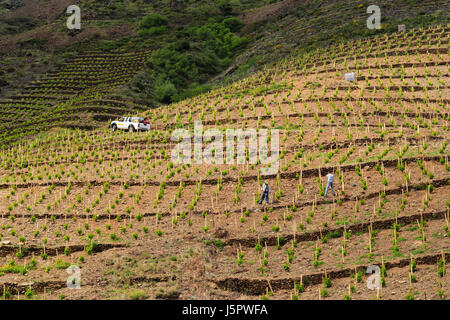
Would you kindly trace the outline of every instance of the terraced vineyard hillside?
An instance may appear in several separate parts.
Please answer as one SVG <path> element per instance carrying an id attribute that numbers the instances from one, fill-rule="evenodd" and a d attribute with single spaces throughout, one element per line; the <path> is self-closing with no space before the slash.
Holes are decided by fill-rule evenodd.
<path id="1" fill-rule="evenodd" d="M 441 23 L 445 25 L 449 23 L 449 16 L 444 13 L 450 10 L 450 1 L 419 1 L 401 0 L 395 1 L 383 0 L 377 1 L 376 5 L 380 7 L 382 30 L 371 30 L 365 28 L 368 16 L 366 8 L 376 3 L 372 1 L 360 0 L 362 1 L 345 0 L 341 1 L 325 0 L 310 1 L 284 0 L 273 5 L 271 9 L 264 7 L 239 16 L 244 22 L 255 22 L 246 26 L 242 32 L 250 39 L 250 44 L 246 51 L 238 56 L 231 67 L 218 79 L 223 80 L 228 77 L 238 79 L 247 72 L 260 69 L 268 64 L 274 64 L 285 56 L 307 52 L 312 48 L 317 48 L 345 40 L 362 39 L 385 32 L 396 32 L 399 25 L 404 24 L 408 30 L 413 28 L 426 27 Z"/>
<path id="2" fill-rule="evenodd" d="M 450 166 L 448 162 L 449 114 L 449 26 L 441 26 L 393 34 L 332 46 L 288 59 L 247 79 L 183 102 L 141 112 L 152 119 L 153 130 L 148 133 L 111 132 L 103 128 L 92 131 L 66 128 L 2 149 L 0 167 L 0 241 L 0 292 L 5 296 L 33 295 L 38 298 L 219 299 L 447 299 L 450 291 L 448 271 L 449 249 Z M 95 86 L 99 78 L 108 77 L 114 86 L 132 74 L 122 70 L 127 64 L 134 69 L 143 56 L 96 56 L 92 53 L 75 61 L 62 72 L 28 88 L 26 94 L 9 103 L 23 110 L 22 118 L 29 117 L 39 104 L 50 112 L 32 115 L 42 118 L 42 127 L 53 125 L 61 97 L 72 104 L 89 101 L 92 118 L 104 119 L 112 109 L 120 111 L 119 102 L 102 102 L 102 86 Z M 176 142 L 171 139 L 173 130 L 181 127 L 193 129 L 193 121 L 201 121 L 204 129 L 280 129 L 280 172 L 270 176 L 261 176 L 262 164 L 175 164 L 170 159 Z M 71 290 L 66 287 L 66 269 L 72 263 L 81 267 L 81 290 Z M 381 268 L 382 290 L 370 290 L 366 285 L 367 267 L 375 264 Z M 257 205 L 261 182 L 267 178 L 271 187 L 270 204 Z M 325 174 L 334 171 L 336 196 L 324 197 Z M 105 75 L 96 74 L 103 59 L 115 60 L 118 64 Z M 36 121 L 16 132 L 15 137 L 36 129 Z M 351 84 L 343 79 L 346 72 L 356 72 L 357 80 Z M 80 119 L 80 113 L 64 115 Z M 2 117 L 7 117 L 7 109 L 4 104 Z M 104 114 L 94 107 L 101 104 Z M 73 64 L 87 67 L 74 69 Z"/>
<path id="3" fill-rule="evenodd" d="M 133 53 L 110 53 L 90 52 L 79 56 L 67 62 L 65 66 L 57 72 L 47 74 L 41 79 L 26 86 L 21 94 L 0 100 L 0 129 L 1 133 L 0 138 L 3 143 L 7 144 L 13 141 L 19 141 L 25 137 L 49 130 L 54 127 L 88 129 L 104 126 L 105 120 L 114 118 L 122 114 L 145 109 L 145 107 L 141 106 L 126 104 L 122 101 L 106 99 L 102 96 L 113 88 L 129 81 L 144 64 L 149 52 L 144 51 Z"/>

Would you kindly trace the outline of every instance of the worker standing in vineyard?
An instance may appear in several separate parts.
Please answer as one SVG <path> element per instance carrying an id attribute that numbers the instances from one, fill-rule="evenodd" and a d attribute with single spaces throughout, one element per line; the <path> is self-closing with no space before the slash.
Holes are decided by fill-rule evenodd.
<path id="1" fill-rule="evenodd" d="M 262 186 L 262 192 L 261 197 L 258 203 L 261 204 L 265 198 L 267 204 L 268 202 L 269 204 L 269 196 L 270 188 L 267 180 L 265 180 Z"/>
<path id="2" fill-rule="evenodd" d="M 333 186 L 334 179 L 334 175 L 331 172 L 326 175 L 327 180 L 327 184 L 324 196 L 326 197 L 329 189 L 330 187 L 331 189 L 333 196 L 335 196 L 335 194 Z"/>

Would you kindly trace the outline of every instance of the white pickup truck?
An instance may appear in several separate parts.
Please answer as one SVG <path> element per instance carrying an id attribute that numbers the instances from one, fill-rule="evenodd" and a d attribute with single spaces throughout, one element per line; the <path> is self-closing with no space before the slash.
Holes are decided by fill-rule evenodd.
<path id="1" fill-rule="evenodd" d="M 150 123 L 146 118 L 136 117 L 123 117 L 119 119 L 119 120 L 111 122 L 110 127 L 114 132 L 118 129 L 125 130 L 130 132 L 143 131 L 149 131 L 150 129 Z"/>

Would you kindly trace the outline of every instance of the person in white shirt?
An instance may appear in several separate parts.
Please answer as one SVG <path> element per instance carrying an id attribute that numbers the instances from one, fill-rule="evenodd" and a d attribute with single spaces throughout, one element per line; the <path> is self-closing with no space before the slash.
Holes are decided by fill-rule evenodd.
<path id="1" fill-rule="evenodd" d="M 269 204 L 269 196 L 270 188 L 268 184 L 268 183 L 267 179 L 263 184 L 261 188 L 262 192 L 261 197 L 258 203 L 259 204 L 261 204 L 265 198 L 267 204 L 268 202 Z"/>
<path id="2" fill-rule="evenodd" d="M 327 196 L 327 194 L 330 187 L 331 189 L 333 196 L 335 196 L 335 194 L 333 186 L 334 178 L 334 176 L 331 172 L 326 175 L 327 180 L 327 184 L 326 189 L 324 196 Z"/>

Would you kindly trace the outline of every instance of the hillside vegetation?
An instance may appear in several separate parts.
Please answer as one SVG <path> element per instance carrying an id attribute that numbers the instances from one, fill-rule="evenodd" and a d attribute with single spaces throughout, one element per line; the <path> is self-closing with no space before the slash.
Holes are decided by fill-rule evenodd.
<path id="1" fill-rule="evenodd" d="M 398 1 L 393 9 L 396 19 L 384 18 L 382 30 L 367 32 L 363 23 L 364 1 L 299 1 L 302 8 L 325 24 L 346 15 L 355 19 L 345 34 L 333 36 L 331 29 L 317 29 L 313 18 L 292 20 L 298 13 L 290 0 L 271 8 L 280 11 L 278 16 L 253 10 L 251 20 L 258 24 L 241 26 L 235 19 L 213 17 L 201 26 L 186 20 L 186 28 L 175 32 L 170 17 L 182 3 L 177 1 L 174 8 L 127 18 L 120 10 L 115 14 L 136 24 L 135 34 L 126 40 L 107 39 L 82 42 L 70 48 L 90 48 L 81 54 L 67 57 L 61 66 L 1 100 L 0 195 L 0 295 L 5 299 L 25 298 L 54 299 L 395 299 L 448 299 L 450 288 L 448 265 L 450 254 L 449 212 L 450 208 L 449 119 L 449 26 L 438 10 L 449 5 L 444 1 Z M 176 129 L 185 129 L 192 134 L 195 120 L 201 122 L 204 130 L 250 129 L 271 131 L 265 141 L 271 145 L 279 129 L 280 158 L 268 163 L 178 163 L 171 157 L 178 140 L 171 137 Z M 151 132 L 114 132 L 106 128 L 106 119 L 132 112 L 151 119 Z M 72 264 L 81 267 L 81 290 L 68 290 L 66 269 Z M 379 266 L 380 289 L 369 290 L 367 268 L 372 265 Z M 270 203 L 258 204 L 264 179 L 271 186 Z M 326 174 L 334 172 L 334 195 L 325 196 Z M 218 145 L 206 137 L 200 144 L 216 155 Z M 199 57 L 200 53 L 215 59 L 212 73 Z M 189 46 L 176 39 L 178 32 L 189 32 Z M 407 32 L 396 32 L 395 24 L 403 20 L 408 25 Z M 200 10 L 202 2 L 191 2 L 184 12 Z M 336 9 L 323 21 L 326 4 Z M 345 73 L 355 72 L 355 82 L 345 81 Z M 263 168 L 278 167 L 273 174 L 263 176 Z M 110 6 L 96 14 L 108 18 Z M 301 36 L 304 46 L 299 44 L 289 31 Z M 250 14 L 243 0 L 236 7 Z M 183 72 L 185 66 L 198 69 L 198 73 Z M 258 17 L 269 16 L 274 20 L 257 22 Z M 228 41 L 206 41 L 201 35 Z M 243 156 L 250 158 L 250 147 L 245 146 Z M 236 159 L 239 155 L 234 148 L 229 158 Z M 178 23 L 182 23 L 184 14 L 180 9 Z M 230 45 L 244 40 L 235 50 Z M 272 37 L 262 31 L 273 29 Z M 84 2 L 94 6 L 99 2 Z"/>

